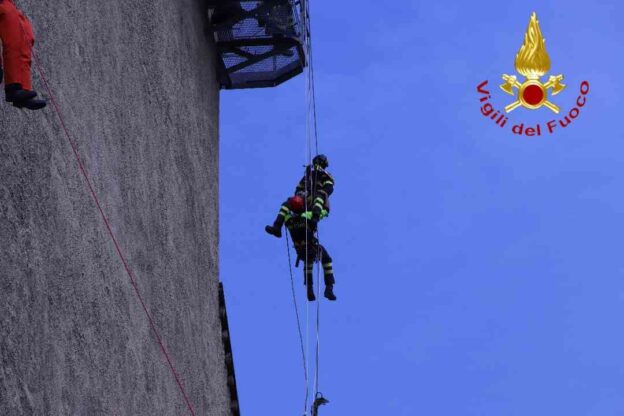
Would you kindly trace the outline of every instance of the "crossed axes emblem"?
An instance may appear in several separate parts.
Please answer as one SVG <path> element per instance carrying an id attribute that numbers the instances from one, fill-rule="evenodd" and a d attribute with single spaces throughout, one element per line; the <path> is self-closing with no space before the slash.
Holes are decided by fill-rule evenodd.
<path id="1" fill-rule="evenodd" d="M 520 83 L 515 75 L 503 74 L 502 78 L 506 82 L 500 86 L 502 90 L 511 95 L 515 95 L 514 88 L 518 89 L 517 100 L 504 108 L 506 112 L 512 111 L 518 107 L 523 106 L 530 109 L 536 109 L 544 105 L 555 113 L 559 113 L 560 109 L 558 106 L 547 100 L 548 96 L 547 91 L 552 88 L 551 95 L 556 95 L 564 89 L 566 85 L 562 84 L 563 75 L 550 76 L 547 82 L 543 84 L 537 79 L 527 79 L 524 83 Z"/>

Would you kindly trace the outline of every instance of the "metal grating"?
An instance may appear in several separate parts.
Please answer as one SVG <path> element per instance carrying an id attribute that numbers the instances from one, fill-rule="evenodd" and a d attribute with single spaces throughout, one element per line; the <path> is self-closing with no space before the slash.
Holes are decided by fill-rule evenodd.
<path id="1" fill-rule="evenodd" d="M 221 87 L 228 89 L 273 87 L 301 73 L 305 65 L 305 56 L 302 43 L 300 15 L 299 5 L 293 0 L 211 0 L 209 4 L 209 15 L 215 40 L 221 60 L 220 77 Z"/>

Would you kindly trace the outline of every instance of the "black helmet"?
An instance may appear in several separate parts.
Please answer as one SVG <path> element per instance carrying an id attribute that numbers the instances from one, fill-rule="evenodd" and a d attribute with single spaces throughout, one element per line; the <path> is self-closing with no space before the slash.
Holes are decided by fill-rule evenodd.
<path id="1" fill-rule="evenodd" d="M 316 156 L 315 156 L 312 161 L 314 166 L 318 166 L 322 168 L 327 168 L 329 164 L 327 156 L 323 155 L 324 154 L 320 154 Z"/>

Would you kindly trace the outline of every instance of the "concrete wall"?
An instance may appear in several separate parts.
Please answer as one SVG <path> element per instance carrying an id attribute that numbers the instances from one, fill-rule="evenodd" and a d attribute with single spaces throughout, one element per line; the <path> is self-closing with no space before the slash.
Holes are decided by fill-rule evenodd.
<path id="1" fill-rule="evenodd" d="M 205 10 L 200 0 L 14 0 L 32 19 L 37 37 L 37 51 L 111 223 L 198 415 L 229 415 L 229 405 L 218 311 L 218 89 L 216 82 L 214 47 L 205 33 Z M 40 112 L 25 112 L 1 103 L 0 114 L 0 415 L 151 415 L 183 415 L 189 413 L 92 200 L 51 106 Z M 44 93 L 41 78 L 35 74 L 35 88 Z"/>

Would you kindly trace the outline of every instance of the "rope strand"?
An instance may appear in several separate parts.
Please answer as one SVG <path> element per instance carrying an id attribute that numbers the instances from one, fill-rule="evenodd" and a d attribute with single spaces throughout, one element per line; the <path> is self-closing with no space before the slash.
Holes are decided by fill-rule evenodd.
<path id="1" fill-rule="evenodd" d="M 288 260 L 290 276 L 291 288 L 296 318 L 298 332 L 300 343 L 303 362 L 304 376 L 306 386 L 306 390 L 304 406 L 304 413 L 307 412 L 307 405 L 309 398 L 309 387 L 308 374 L 307 361 L 302 332 L 298 308 L 296 293 L 294 284 L 294 280 L 292 266 L 292 261 L 290 251 L 290 245 L 289 241 L 288 232 L 286 232 L 286 243 L 288 256 Z"/>
<path id="2" fill-rule="evenodd" d="M 307 104 L 306 133 L 306 142 L 308 153 L 308 167 L 311 163 L 311 154 L 312 144 L 314 144 L 315 154 L 319 155 L 318 123 L 317 119 L 314 68 L 312 44 L 309 2 L 306 0 L 302 0 L 301 3 L 303 19 L 303 27 L 304 34 L 303 38 L 308 66 L 306 82 L 306 100 Z M 315 260 L 316 266 L 317 294 L 316 317 L 316 335 L 315 358 L 314 396 L 315 398 L 319 390 L 320 366 L 320 311 L 321 307 L 320 292 L 320 269 L 321 265 L 320 240 L 318 227 L 314 235 L 319 243 L 319 250 Z M 314 177 L 311 185 L 316 186 L 318 175 L 318 171 L 314 168 Z M 306 178 L 306 187 L 308 183 L 308 180 L 313 178 Z M 308 246 L 308 242 L 306 237 L 306 249 Z M 315 194 L 315 188 L 310 191 Z M 308 224 L 306 219 L 306 229 Z"/>

